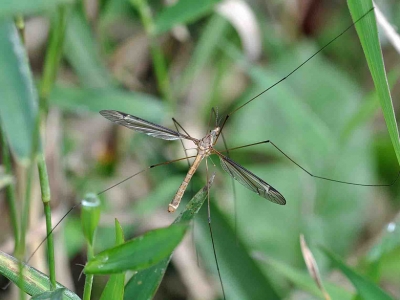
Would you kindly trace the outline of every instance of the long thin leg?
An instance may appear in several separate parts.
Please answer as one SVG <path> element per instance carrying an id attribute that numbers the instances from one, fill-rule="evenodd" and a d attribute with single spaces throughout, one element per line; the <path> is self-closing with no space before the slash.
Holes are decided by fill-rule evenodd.
<path id="1" fill-rule="evenodd" d="M 134 174 L 115 184 L 109 187 L 104 190 L 97 193 L 97 197 L 98 196 L 117 186 L 138 175 L 153 168 L 160 166 L 165 165 L 176 162 L 186 159 L 196 157 L 194 156 L 189 156 L 191 157 L 186 157 L 177 159 L 170 161 L 165 162 L 152 165 Z M 28 258 L 27 262 L 27 264 L 30 260 L 35 254 L 39 249 L 41 246 L 60 224 L 73 210 L 81 205 L 81 203 L 77 203 L 69 209 L 67 213 L 62 217 L 50 231 Z"/>
<path id="2" fill-rule="evenodd" d="M 327 47 L 338 39 L 349 30 L 357 23 L 374 10 L 374 7 L 372 7 L 359 18 L 347 27 L 338 35 L 327 43 L 321 48 L 295 68 L 291 71 L 285 76 L 270 86 L 266 89 L 259 93 L 255 96 L 250 99 L 243 104 L 236 108 L 226 115 L 220 127 L 222 132 L 223 128 L 224 128 L 226 123 L 230 116 L 231 116 L 236 112 L 265 93 L 285 80 L 302 67 Z M 217 138 L 218 139 L 219 135 Z"/>
<path id="3" fill-rule="evenodd" d="M 208 184 L 207 187 L 207 198 L 208 206 L 207 204 L 208 222 L 210 234 L 213 250 L 215 260 L 218 274 L 220 282 L 224 300 L 226 300 L 226 298 L 223 284 L 219 266 L 217 258 L 214 240 L 211 223 L 211 219 L 210 202 L 210 189 Z M 207 182 L 209 182 L 208 162 L 208 160 L 206 157 L 206 170 Z"/>
<path id="4" fill-rule="evenodd" d="M 219 151 L 222 152 L 226 152 L 239 149 L 262 144 L 270 144 L 288 159 L 298 167 L 308 174 L 309 175 L 314 178 L 320 179 L 333 182 L 344 184 L 360 186 L 369 186 L 374 187 L 387 186 L 391 186 L 395 184 L 400 176 L 400 170 L 397 176 L 393 182 L 389 184 L 371 184 L 357 183 L 339 180 L 329 178 L 315 175 L 310 172 L 295 161 L 270 140 L 266 140 L 259 142 L 250 144 L 242 146 L 231 148 L 226 151 Z"/>
<path id="5" fill-rule="evenodd" d="M 187 136 L 191 137 L 189 133 L 185 130 L 175 118 L 172 118 L 173 121 L 176 129 L 179 133 L 179 131 L 178 127 L 183 130 L 186 134 Z"/>
<path id="6" fill-rule="evenodd" d="M 175 127 L 178 132 L 179 132 L 179 128 L 182 129 L 189 137 L 189 135 L 186 131 L 175 118 L 172 118 Z M 180 139 L 181 144 L 184 150 L 186 157 L 188 157 L 188 150 L 185 146 L 182 139 Z M 191 180 L 190 185 L 190 191 L 192 197 L 193 195 L 193 183 Z M 191 165 L 189 159 L 187 159 L 188 169 L 190 169 Z"/>
<path id="7" fill-rule="evenodd" d="M 238 241 L 237 236 L 237 232 L 238 232 L 237 228 L 238 220 L 238 202 L 237 197 L 235 180 L 231 177 L 231 183 L 233 192 L 234 204 L 234 227 L 236 238 L 236 242 Z M 228 147 L 224 134 L 221 131 L 221 135 L 225 150 L 226 156 L 230 158 L 230 155 Z M 215 113 L 216 115 L 216 120 L 217 118 L 217 113 Z"/>

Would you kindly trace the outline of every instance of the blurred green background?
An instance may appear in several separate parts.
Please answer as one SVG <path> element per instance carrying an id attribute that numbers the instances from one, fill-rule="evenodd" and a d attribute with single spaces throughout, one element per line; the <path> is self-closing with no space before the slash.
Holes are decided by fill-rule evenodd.
<path id="1" fill-rule="evenodd" d="M 66 32 L 60 69 L 50 95 L 44 147 L 50 178 L 54 219 L 58 219 L 87 192 L 97 193 L 150 165 L 186 156 L 180 143 L 158 140 L 112 124 L 97 113 L 103 109 L 116 109 L 174 129 L 171 118 L 175 117 L 192 136 L 202 138 L 207 131 L 212 107 L 216 107 L 221 118 L 288 74 L 353 22 L 345 1 L 250 1 L 246 2 L 188 1 L 175 10 L 168 8 L 170 4 L 162 1 L 93 0 L 84 2 L 60 1 L 51 5 L 45 2 L 32 8 L 21 2 L 21 12 L 25 15 L 25 43 L 35 81 L 41 81 L 50 21 L 56 12 L 56 3 L 66 10 Z M 209 160 L 209 173 L 217 172 L 210 194 L 211 214 L 216 250 L 227 299 L 276 299 L 265 296 L 271 287 L 281 299 L 322 299 L 306 270 L 299 243 L 300 233 L 304 235 L 315 257 L 332 299 L 350 299 L 354 292 L 344 278 L 332 269 L 332 261 L 320 248 L 327 248 L 397 298 L 400 297 L 400 270 L 398 234 L 399 184 L 389 187 L 363 187 L 334 183 L 312 178 L 268 144 L 230 151 L 232 159 L 258 175 L 284 195 L 288 205 L 280 206 L 269 202 L 236 183 L 233 191 L 231 178 L 220 168 L 217 156 Z M 388 184 L 396 178 L 399 169 L 363 52 L 356 31 L 352 28 L 288 78 L 232 115 L 224 128 L 224 134 L 229 148 L 270 139 L 296 162 L 315 175 L 357 183 Z M 96 252 L 114 245 L 114 217 L 122 223 L 127 239 L 151 229 L 169 225 L 175 217 L 167 213 L 167 207 L 188 169 L 186 161 L 182 161 L 145 172 L 101 195 L 103 210 L 96 238 Z M 194 224 L 194 229 L 176 251 L 155 299 L 222 299 L 207 223 L 206 205 Z M 67 217 L 56 236 L 56 264 L 60 282 L 81 294 L 83 280 L 77 281 L 85 259 L 78 209 Z M 381 42 L 396 112 L 398 88 L 398 55 L 383 35 Z M 34 201 L 32 211 L 30 250 L 34 249 L 44 235 L 41 207 Z M 378 5 L 393 26 L 399 26 L 399 2 L 379 0 Z M 1 199 L 2 250 L 12 252 L 6 205 Z M 184 197 L 185 202 L 205 184 L 207 176 L 204 163 L 194 177 Z M 96 277 L 92 299 L 98 299 L 107 277 Z M 3 63 L 1 78 L 7 78 L 15 66 Z M 43 267 L 43 253 L 38 253 L 31 262 Z M 0 299 L 11 299 L 11 291 L 0 291 Z M 151 16 L 140 14 L 150 8 Z M 225 149 L 220 140 L 216 149 Z"/>

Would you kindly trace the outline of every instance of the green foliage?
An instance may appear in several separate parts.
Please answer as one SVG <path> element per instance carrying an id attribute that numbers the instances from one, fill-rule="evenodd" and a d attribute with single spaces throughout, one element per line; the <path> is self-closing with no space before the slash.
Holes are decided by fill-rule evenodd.
<path id="1" fill-rule="evenodd" d="M 50 282 L 49 277 L 36 269 L 29 266 L 30 265 L 22 264 L 23 274 L 23 281 L 20 280 L 20 262 L 13 257 L 3 252 L 0 252 L 0 273 L 14 283 L 22 290 L 26 293 L 32 296 L 39 295 L 49 290 L 50 286 Z M 61 284 L 57 284 L 57 289 L 63 289 L 64 299 L 68 299 L 75 300 L 80 298 L 71 291 L 67 289 L 63 286 Z"/>
<path id="2" fill-rule="evenodd" d="M 400 279 L 398 255 L 400 251 L 398 219 L 386 224 L 399 210 L 398 183 L 390 187 L 365 187 L 328 182 L 311 177 L 267 143 L 229 151 L 232 158 L 280 191 L 288 202 L 284 207 L 271 204 L 238 184 L 232 189 L 229 176 L 218 170 L 212 190 L 201 189 L 169 228 L 170 221 L 165 221 L 167 206 L 187 171 L 187 164 L 183 161 L 147 169 L 148 166 L 184 156 L 179 142 L 159 141 L 110 124 L 97 114 L 104 109 L 119 110 L 173 129 L 172 116 L 194 137 L 201 138 L 215 123 L 210 107 L 218 107 L 219 121 L 231 113 L 223 131 L 229 148 L 269 140 L 311 174 L 343 181 L 371 184 L 391 182 L 398 169 L 400 146 L 395 114 L 397 109 L 391 98 L 382 56 L 390 47 L 380 45 L 374 13 L 370 12 L 320 53 L 307 61 L 316 52 L 372 7 L 371 0 L 348 0 L 348 7 L 338 4 L 311 10 L 274 4 L 246 3 L 239 10 L 231 5 L 229 17 L 219 9 L 219 1 L 178 1 L 170 7 L 156 1 L 134 0 L 102 1 L 94 12 L 77 1 L 19 0 L 0 3 L 0 124 L 5 136 L 2 149 L 7 174 L 0 173 L 0 186 L 31 198 L 24 174 L 18 169 L 32 158 L 32 141 L 39 126 L 52 146 L 48 146 L 50 186 L 61 203 L 90 191 L 101 194 L 97 209 L 83 206 L 81 221 L 72 212 L 67 223 L 69 258 L 76 257 L 85 245 L 82 235 L 86 238 L 88 259 L 85 274 L 112 274 L 105 288 L 99 286 L 96 275 L 86 276 L 84 299 L 101 295 L 101 299 L 152 299 L 157 292 L 171 260 L 171 254 L 186 233 L 188 222 L 195 222 L 194 237 L 199 251 L 200 269 L 212 275 L 209 287 L 217 298 L 221 293 L 210 236 L 206 209 L 197 214 L 209 194 L 215 247 L 227 299 L 295 299 L 300 292 L 319 300 L 323 297 L 306 271 L 299 247 L 299 236 L 302 232 L 311 243 L 326 288 L 332 299 L 393 299 L 381 286 L 389 286 L 396 298 L 400 293 L 397 284 Z M 54 299 L 78 299 L 77 295 L 60 285 L 50 292 L 50 278 L 26 264 L 19 266 L 15 256 L 0 255 L 0 272 L 20 287 L 21 293 Z M 50 32 L 55 44 L 40 44 L 41 56 L 31 55 L 32 69 L 28 63 L 25 46 L 18 37 L 24 30 L 13 25 L 32 14 L 52 19 Z M 206 182 L 205 168 L 200 167 L 182 201 L 188 199 Z M 353 284 L 355 291 L 329 279 L 333 268 L 339 269 Z M 188 297 L 194 298 L 198 282 L 187 281 L 172 284 Z M 390 88 L 396 88 L 399 72 L 392 61 L 385 61 L 390 73 Z M 399 9 L 386 3 L 386 16 L 396 21 Z M 32 73 L 37 77 L 40 102 L 39 122 L 34 123 L 38 112 L 36 94 Z M 158 298 L 174 298 L 174 291 L 168 286 L 160 289 Z M 254 61 L 249 58 L 248 49 L 255 49 L 260 44 L 260 57 Z M 7 162 L 7 146 L 12 150 L 16 164 Z M 209 175 L 214 171 L 218 157 L 208 161 Z M 349 267 L 339 257 L 354 257 L 355 264 Z M 125 240 L 121 225 L 116 220 L 114 229 L 110 216 L 124 221 Z M 20 223 L 28 224 L 28 205 Z M 215 148 L 223 152 L 224 146 L 220 138 Z M 273 87 L 241 108 L 248 101 L 271 86 Z M 176 259 L 174 271 L 184 272 Z M 137 173 L 141 173 L 120 185 L 116 184 Z M 49 128 L 43 126 L 50 111 Z M 12 224 L 16 233 L 21 224 Z M 49 235 L 50 219 L 46 210 Z M 38 151 L 42 164 L 45 156 Z M 54 259 L 49 258 L 49 264 L 54 267 Z M 21 276 L 19 267 L 27 271 Z M 105 212 L 100 219 L 100 208 Z"/>
<path id="3" fill-rule="evenodd" d="M 125 272 L 121 272 L 123 273 L 115 274 L 111 275 L 103 291 L 100 299 L 102 300 L 113 299 L 118 300 L 122 300 L 124 295 Z M 122 227 L 121 226 L 117 219 L 115 221 L 116 240 L 115 245 L 117 246 L 122 245 L 125 241 Z"/>
<path id="4" fill-rule="evenodd" d="M 356 289 L 358 294 L 362 299 L 369 300 L 392 300 L 393 298 L 391 297 L 378 286 L 372 282 L 358 274 L 348 267 L 339 259 L 333 254 L 329 251 L 325 251 L 326 255 L 328 256 L 335 267 L 339 268 L 352 283 Z"/>
<path id="5" fill-rule="evenodd" d="M 150 231 L 144 235 L 136 238 L 125 243 L 97 254 L 86 264 L 84 271 L 87 274 L 111 274 L 118 273 L 129 270 L 136 270 L 136 271 L 148 268 L 157 263 L 169 255 L 172 251 L 179 243 L 183 237 L 187 229 L 187 225 L 173 226 Z"/>
<path id="6" fill-rule="evenodd" d="M 30 158 L 36 117 L 38 109 L 37 96 L 28 63 L 25 50 L 18 35 L 18 31 L 10 18 L 0 19 L 0 39 L 3 41 L 0 46 L 0 63 L 4 72 L 0 72 L 0 117 L 2 127 L 16 158 L 23 164 L 27 164 Z"/>
<path id="7" fill-rule="evenodd" d="M 82 226 L 82 230 L 87 242 L 92 246 L 94 242 L 95 232 L 99 222 L 100 216 L 100 201 L 96 194 L 87 194 L 82 202 L 82 210 L 81 214 Z"/>

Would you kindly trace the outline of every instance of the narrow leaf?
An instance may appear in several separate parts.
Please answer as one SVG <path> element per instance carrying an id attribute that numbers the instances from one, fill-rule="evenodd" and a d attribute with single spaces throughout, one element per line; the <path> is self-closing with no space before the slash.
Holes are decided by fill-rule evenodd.
<path id="1" fill-rule="evenodd" d="M 398 160 L 400 163 L 400 149 L 399 134 L 394 112 L 393 104 L 387 79 L 380 45 L 379 41 L 376 21 L 374 13 L 368 13 L 361 21 L 356 24 L 356 29 L 372 76 L 382 109 L 385 120 L 389 133 Z M 359 18 L 373 7 L 373 4 L 371 0 L 348 0 L 348 5 L 354 21 Z"/>
<path id="2" fill-rule="evenodd" d="M 4 19 L 0 21 L 0 87 L 0 121 L 13 152 L 21 163 L 26 163 L 29 159 L 31 149 L 33 130 L 37 113 L 37 93 L 34 86 L 30 69 L 28 63 L 26 53 L 14 24 L 11 19 Z"/>
<path id="3" fill-rule="evenodd" d="M 153 230 L 121 245 L 101 252 L 88 262 L 84 269 L 85 274 L 110 274 L 122 272 L 128 270 L 140 270 L 151 267 L 169 255 L 182 239 L 187 229 L 187 224 L 182 225 L 176 225 L 164 228 Z"/>
<path id="4" fill-rule="evenodd" d="M 124 295 L 124 288 L 125 272 L 123 272 L 123 273 L 111 275 L 104 289 L 100 299 L 103 300 L 111 299 L 116 300 L 122 300 Z M 115 222 L 116 236 L 116 246 L 120 245 L 124 243 L 124 237 L 122 228 L 120 224 L 116 218 Z"/>
<path id="5" fill-rule="evenodd" d="M 394 299 L 390 296 L 378 286 L 374 284 L 374 283 L 363 277 L 354 271 L 350 268 L 331 252 L 323 248 L 323 252 L 330 258 L 331 262 L 336 268 L 340 269 L 345 276 L 351 281 L 361 297 L 365 300 L 392 300 Z"/>
<path id="6" fill-rule="evenodd" d="M 14 283 L 21 289 L 26 293 L 33 296 L 40 294 L 49 290 L 50 288 L 50 281 L 48 276 L 24 263 L 23 264 L 23 283 L 21 284 L 19 269 L 19 261 L 15 258 L 5 253 L 0 251 L 0 274 L 6 277 Z M 64 299 L 80 300 L 80 298 L 75 294 L 62 285 L 57 283 L 57 289 L 64 289 Z"/>

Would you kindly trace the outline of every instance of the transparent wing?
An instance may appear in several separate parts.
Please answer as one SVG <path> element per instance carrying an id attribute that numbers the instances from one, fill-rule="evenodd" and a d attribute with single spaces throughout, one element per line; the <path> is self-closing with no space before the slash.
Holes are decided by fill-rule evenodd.
<path id="1" fill-rule="evenodd" d="M 286 201 L 284 197 L 275 189 L 270 185 L 260 178 L 248 170 L 233 161 L 227 157 L 219 154 L 220 160 L 222 167 L 229 175 L 240 183 L 247 188 L 256 193 L 262 197 L 267 199 L 273 202 L 281 205 L 285 205 Z"/>
<path id="2" fill-rule="evenodd" d="M 99 112 L 102 116 L 115 123 L 136 131 L 141 132 L 153 137 L 162 139 L 167 140 L 173 140 L 184 139 L 195 140 L 195 139 L 184 134 L 179 133 L 162 126 L 125 113 L 113 110 L 103 110 Z"/>

